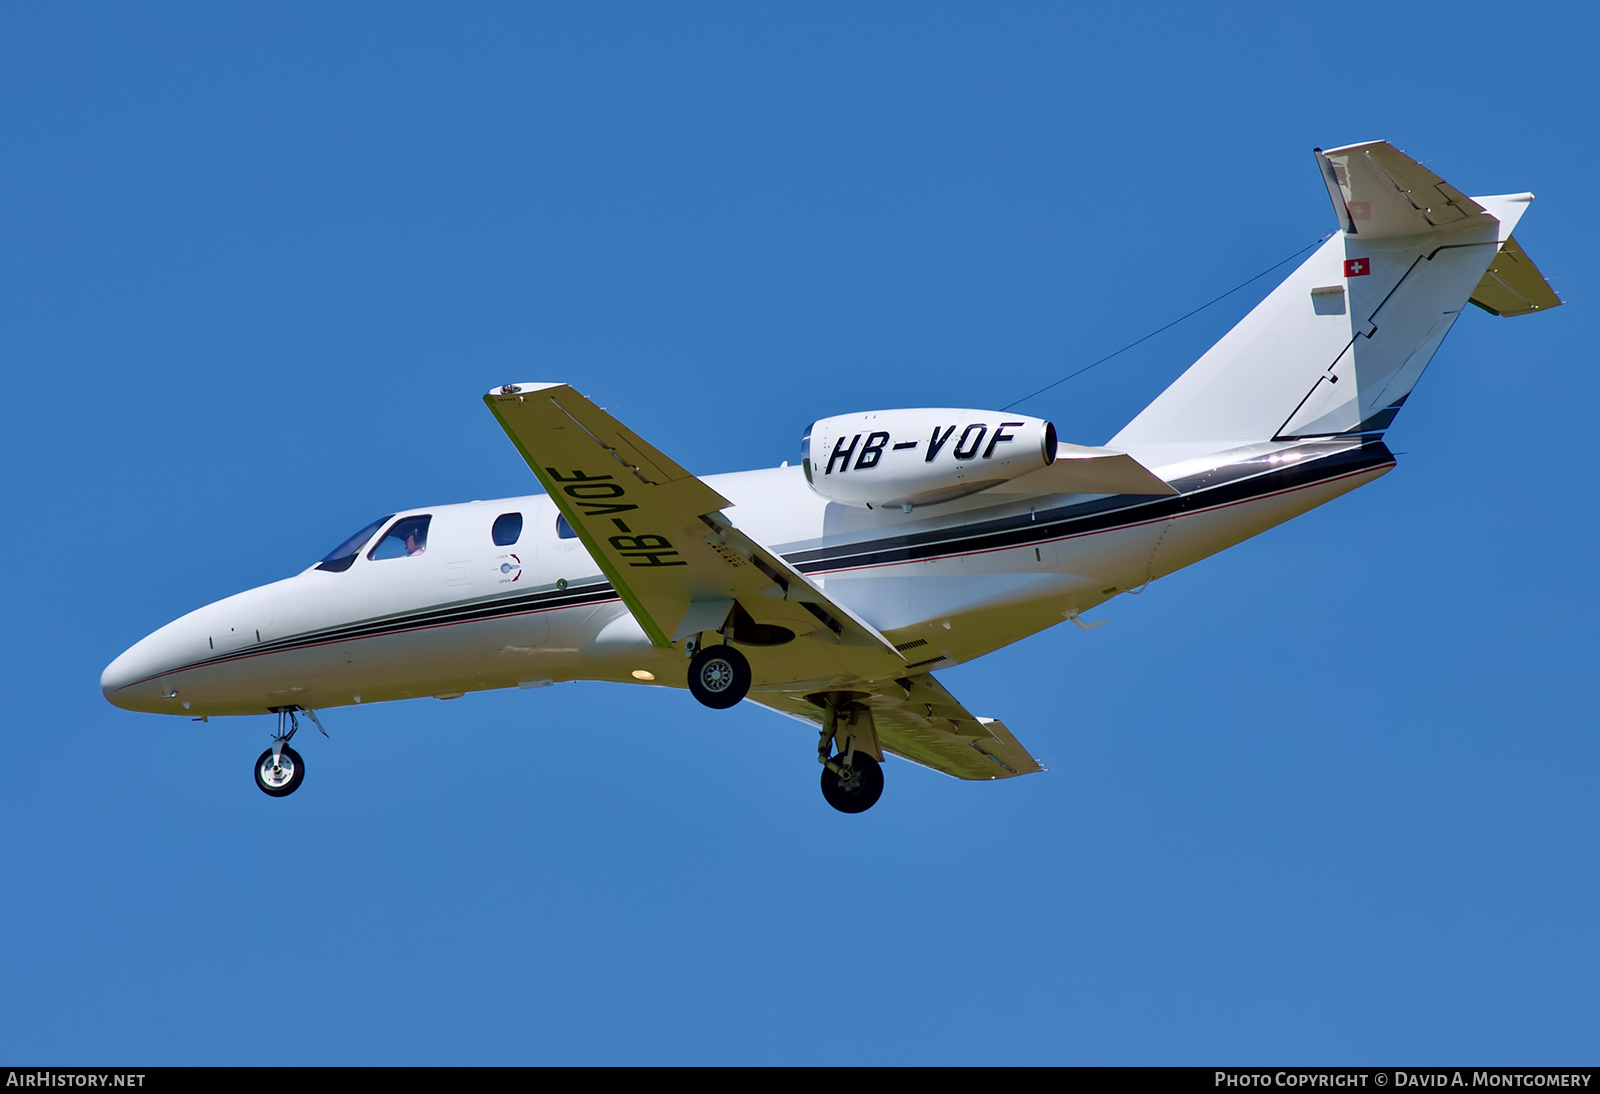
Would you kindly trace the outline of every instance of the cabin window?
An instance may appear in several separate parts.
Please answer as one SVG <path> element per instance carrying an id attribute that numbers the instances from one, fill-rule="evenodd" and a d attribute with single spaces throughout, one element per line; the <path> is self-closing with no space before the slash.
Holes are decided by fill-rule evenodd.
<path id="1" fill-rule="evenodd" d="M 392 514 L 375 520 L 347 539 L 322 559 L 316 569 L 334 572 L 342 572 L 349 569 L 363 547 L 375 532 L 393 516 Z"/>
<path id="2" fill-rule="evenodd" d="M 426 541 L 431 515 L 420 515 L 403 518 L 395 523 L 368 554 L 368 559 L 377 560 L 421 555 L 426 550 Z"/>
<path id="3" fill-rule="evenodd" d="M 520 537 L 523 524 L 523 518 L 521 513 L 507 513 L 499 516 L 493 523 L 492 532 L 493 543 L 498 546 L 511 546 L 516 544 Z"/>
<path id="4" fill-rule="evenodd" d="M 559 539 L 573 539 L 577 538 L 576 533 L 564 515 L 557 514 L 556 523 L 556 531 Z"/>

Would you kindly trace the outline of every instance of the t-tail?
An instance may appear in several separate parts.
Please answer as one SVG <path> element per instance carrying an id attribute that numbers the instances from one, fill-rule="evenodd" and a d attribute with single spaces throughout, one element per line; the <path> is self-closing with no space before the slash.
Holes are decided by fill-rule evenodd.
<path id="1" fill-rule="evenodd" d="M 1500 316 L 1524 315 L 1562 303 L 1511 235 L 1533 194 L 1469 197 L 1384 141 L 1314 152 L 1341 228 L 1261 303 L 1107 444 L 1133 453 L 1149 466 L 1166 466 L 1244 446 L 1327 438 L 1376 439 L 1388 428 L 1465 305 L 1469 302 Z"/>

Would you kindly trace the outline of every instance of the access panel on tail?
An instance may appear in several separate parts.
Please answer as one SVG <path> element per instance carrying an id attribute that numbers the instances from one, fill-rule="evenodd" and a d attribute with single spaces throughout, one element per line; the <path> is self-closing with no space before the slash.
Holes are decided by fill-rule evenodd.
<path id="1" fill-rule="evenodd" d="M 1108 443 L 1154 467 L 1249 444 L 1331 436 L 1376 435 L 1387 428 L 1469 299 L 1499 315 L 1525 314 L 1561 303 L 1511 236 L 1532 194 L 1470 198 L 1384 141 L 1315 152 L 1341 228 L 1271 294 Z"/>

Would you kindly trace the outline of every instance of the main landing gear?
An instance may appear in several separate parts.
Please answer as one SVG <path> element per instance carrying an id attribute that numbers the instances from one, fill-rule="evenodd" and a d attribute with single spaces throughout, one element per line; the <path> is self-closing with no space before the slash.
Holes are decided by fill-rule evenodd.
<path id="1" fill-rule="evenodd" d="M 838 811 L 851 814 L 865 812 L 879 800 L 885 784 L 879 757 L 881 753 L 871 711 L 848 692 L 812 697 L 824 710 L 824 723 L 818 748 L 818 761 L 822 764 L 821 789 L 825 800 Z M 722 644 L 689 649 L 693 650 L 687 676 L 688 688 L 698 702 L 713 709 L 729 709 L 748 695 L 753 676 L 746 657 L 725 640 Z"/>
<path id="2" fill-rule="evenodd" d="M 298 730 L 297 708 L 281 708 L 275 711 L 278 715 L 278 728 L 273 738 L 274 744 L 257 759 L 255 770 L 256 785 L 265 793 L 274 797 L 285 797 L 294 792 L 302 783 L 305 771 L 304 759 L 287 744 Z M 314 710 L 304 709 L 323 736 L 327 735 Z"/>
<path id="3" fill-rule="evenodd" d="M 870 710 L 858 703 L 846 703 L 842 710 L 830 702 L 825 708 L 824 726 L 818 744 L 818 761 L 822 764 L 821 791 L 827 803 L 840 812 L 854 814 L 865 812 L 879 800 L 885 786 L 881 764 L 867 749 L 878 750 L 876 733 Z"/>
<path id="4" fill-rule="evenodd" d="M 752 679 L 751 669 L 745 656 L 730 645 L 723 644 L 701 648 L 692 658 L 688 672 L 688 687 L 695 698 L 704 705 L 713 709 L 726 709 L 737 705 L 748 693 Z"/>
<path id="5" fill-rule="evenodd" d="M 856 752 L 847 767 L 836 760 L 838 768 L 824 766 L 821 776 L 821 789 L 826 802 L 838 811 L 849 814 L 861 813 L 871 808 L 879 799 L 884 788 L 884 778 L 881 766 L 875 759 L 863 752 Z"/>

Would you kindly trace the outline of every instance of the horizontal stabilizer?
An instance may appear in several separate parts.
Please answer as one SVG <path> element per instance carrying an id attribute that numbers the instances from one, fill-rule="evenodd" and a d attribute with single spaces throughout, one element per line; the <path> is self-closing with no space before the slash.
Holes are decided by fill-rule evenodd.
<path id="1" fill-rule="evenodd" d="M 1470 302 L 1498 316 L 1519 316 L 1559 306 L 1562 302 L 1534 263 L 1512 237 L 1506 240 L 1471 296 Z"/>
<path id="2" fill-rule="evenodd" d="M 1114 449 L 1066 444 L 1058 444 L 1056 459 L 1052 464 L 991 488 L 985 493 L 1043 495 L 1086 494 L 1173 495 L 1179 492 L 1126 453 Z"/>
<path id="3" fill-rule="evenodd" d="M 1492 222 L 1483 206 L 1386 142 L 1378 141 L 1346 146 L 1326 151 L 1314 149 L 1343 231 L 1349 235 L 1372 240 L 1473 227 Z"/>

